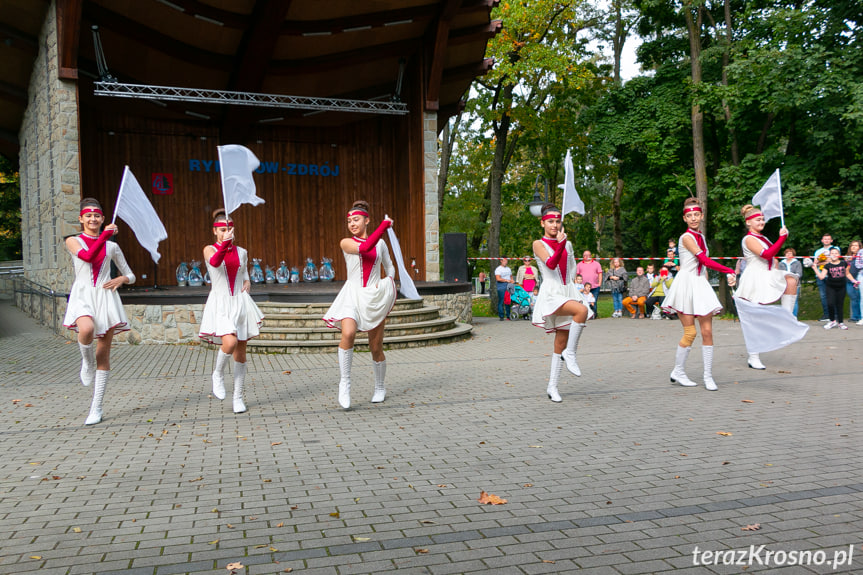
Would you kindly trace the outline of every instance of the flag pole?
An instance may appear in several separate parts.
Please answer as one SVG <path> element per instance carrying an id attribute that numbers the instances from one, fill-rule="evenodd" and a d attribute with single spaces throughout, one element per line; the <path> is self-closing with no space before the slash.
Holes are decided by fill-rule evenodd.
<path id="1" fill-rule="evenodd" d="M 129 172 L 128 164 L 124 168 L 124 172 L 121 181 L 120 187 L 115 205 L 114 211 L 112 219 L 111 224 L 115 224 L 117 216 L 118 208 L 126 180 L 127 175 Z"/>
<path id="2" fill-rule="evenodd" d="M 784 217 L 784 205 L 782 197 L 782 190 L 781 186 L 780 171 L 778 167 L 776 170 L 777 180 L 777 184 L 779 192 L 780 207 L 780 211 L 781 227 L 785 228 Z"/>
<path id="3" fill-rule="evenodd" d="M 221 146 L 217 146 L 217 152 L 219 163 L 218 169 L 222 191 L 223 207 L 225 210 L 226 221 L 230 220 L 230 215 L 227 211 L 227 203 L 225 193 L 225 189 L 224 172 L 222 169 L 222 157 Z"/>

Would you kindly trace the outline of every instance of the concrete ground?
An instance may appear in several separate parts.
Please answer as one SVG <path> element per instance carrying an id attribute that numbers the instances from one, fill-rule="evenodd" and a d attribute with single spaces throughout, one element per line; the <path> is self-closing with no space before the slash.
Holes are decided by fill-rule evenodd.
<path id="1" fill-rule="evenodd" d="M 220 402 L 209 394 L 214 352 L 195 346 L 114 346 L 103 424 L 83 427 L 92 392 L 78 383 L 79 351 L 5 302 L 0 303 L 0 448 L 5 455 L 0 476 L 0 573 L 126 573 L 156 575 L 211 572 L 256 574 L 295 573 L 544 573 L 863 573 L 863 458 L 860 453 L 863 359 L 863 328 L 825 331 L 815 322 L 803 342 L 763 356 L 767 371 L 747 369 L 739 323 L 715 321 L 717 393 L 668 383 L 680 327 L 676 322 L 603 318 L 589 323 L 578 351 L 583 377 L 562 376 L 563 403 L 553 404 L 545 396 L 552 337 L 527 322 L 477 318 L 473 340 L 444 346 L 388 352 L 388 397 L 384 404 L 371 405 L 372 371 L 368 353 L 354 356 L 353 408 L 345 413 L 336 403 L 338 369 L 335 355 L 250 355 L 245 414 L 232 414 L 230 398 Z M 701 382 L 699 340 L 687 366 L 690 377 Z M 477 501 L 482 490 L 508 500 L 504 505 L 484 505 Z"/>

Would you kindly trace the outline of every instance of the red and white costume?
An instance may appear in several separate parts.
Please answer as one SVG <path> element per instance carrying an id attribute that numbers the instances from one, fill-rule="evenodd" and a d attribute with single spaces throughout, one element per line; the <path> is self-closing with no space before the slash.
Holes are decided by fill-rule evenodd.
<path id="1" fill-rule="evenodd" d="M 123 275 L 127 277 L 130 283 L 135 283 L 135 276 L 129 267 L 119 246 L 114 242 L 106 240 L 114 233 L 109 230 L 103 232 L 97 239 L 82 233 L 76 238 L 82 248 L 77 252 L 72 254 L 75 274 L 63 323 L 65 327 L 77 331 L 76 321 L 81 317 L 91 317 L 94 324 L 96 337 L 102 337 L 110 330 L 117 333 L 129 330 L 128 321 L 118 291 L 102 287 L 111 279 L 110 273 L 112 260 Z"/>
<path id="2" fill-rule="evenodd" d="M 709 253 L 704 236 L 700 232 L 689 229 L 681 235 L 678 241 L 680 268 L 660 307 L 668 313 L 679 313 L 697 316 L 715 315 L 722 310 L 722 306 L 712 287 L 709 282 L 707 272 L 708 267 L 727 273 L 734 273 L 731 269 L 716 263 L 708 258 Z M 687 250 L 683 241 L 687 235 L 694 240 L 699 249 L 695 254 Z"/>
<path id="3" fill-rule="evenodd" d="M 233 334 L 241 341 L 246 341 L 259 335 L 259 327 L 264 317 L 248 292 L 243 291 L 243 283 L 249 279 L 247 251 L 241 247 L 235 246 L 230 241 L 215 243 L 216 253 L 206 262 L 211 280 L 211 290 L 206 302 L 200 326 L 199 337 L 211 343 L 220 343 L 220 336 Z"/>
<path id="4" fill-rule="evenodd" d="M 383 239 L 379 239 L 369 251 L 352 254 L 343 252 L 347 268 L 347 280 L 330 307 L 322 318 L 328 327 L 335 328 L 336 323 L 346 318 L 350 318 L 356 321 L 358 331 L 365 332 L 373 329 L 382 323 L 394 305 L 397 295 L 394 279 L 395 269 L 390 258 L 388 247 Z M 358 247 L 367 241 L 354 237 Z M 381 266 L 387 277 L 381 278 Z"/>
<path id="5" fill-rule="evenodd" d="M 556 311 L 568 301 L 575 301 L 584 304 L 583 294 L 577 289 L 574 279 L 576 272 L 576 265 L 572 244 L 567 240 L 563 246 L 555 239 L 543 237 L 542 241 L 547 252 L 544 259 L 538 254 L 534 254 L 541 274 L 542 280 L 532 316 L 532 322 L 535 326 L 543 328 L 549 333 L 562 329 L 569 330 L 572 322 L 572 317 L 568 315 L 553 315 Z M 588 308 L 588 312 L 591 316 L 593 312 Z"/>
<path id="6" fill-rule="evenodd" d="M 736 297 L 760 304 L 770 304 L 780 299 L 787 289 L 786 275 L 797 276 L 791 272 L 778 269 L 774 264 L 774 258 L 787 236 L 781 236 L 774 245 L 764 236 L 750 231 L 742 240 L 742 249 L 746 264 L 744 272 L 741 276 L 735 293 Z M 757 254 L 748 248 L 746 239 L 751 237 L 755 238 L 762 247 Z"/>

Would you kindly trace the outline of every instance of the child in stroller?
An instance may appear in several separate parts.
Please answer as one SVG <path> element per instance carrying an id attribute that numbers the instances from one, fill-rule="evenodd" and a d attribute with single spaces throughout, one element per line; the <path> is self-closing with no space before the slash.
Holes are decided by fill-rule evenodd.
<path id="1" fill-rule="evenodd" d="M 511 304 L 510 319 L 515 320 L 520 318 L 529 319 L 531 312 L 531 305 L 530 296 L 524 288 L 517 284 L 509 284 L 507 289 L 510 293 Z"/>

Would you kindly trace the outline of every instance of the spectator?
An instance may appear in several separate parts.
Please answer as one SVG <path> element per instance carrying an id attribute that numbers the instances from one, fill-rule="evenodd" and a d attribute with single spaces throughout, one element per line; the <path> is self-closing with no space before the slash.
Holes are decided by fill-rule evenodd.
<path id="1" fill-rule="evenodd" d="M 478 275 L 478 281 L 480 290 L 479 293 L 481 294 L 485 294 L 486 283 L 487 279 L 486 273 L 484 271 L 480 271 Z"/>
<path id="2" fill-rule="evenodd" d="M 583 291 L 584 284 L 582 276 L 580 274 L 576 274 L 575 279 L 575 286 L 580 292 Z"/>
<path id="3" fill-rule="evenodd" d="M 861 320 L 861 305 L 860 292 L 854 284 L 861 270 L 856 265 L 857 255 L 860 254 L 860 243 L 858 239 L 850 242 L 845 258 L 849 265 L 849 270 L 852 278 L 846 281 L 846 292 L 850 300 L 850 316 L 849 320 L 856 323 Z"/>
<path id="4" fill-rule="evenodd" d="M 531 293 L 537 284 L 537 268 L 531 265 L 531 258 L 527 256 L 523 258 L 523 265 L 518 268 L 517 274 L 516 283 L 522 286 L 526 292 Z"/>
<path id="5" fill-rule="evenodd" d="M 854 260 L 850 263 L 849 268 L 851 272 L 856 278 L 858 282 L 858 292 L 860 299 L 859 311 L 861 319 L 856 324 L 863 326 L 863 249 L 858 249 L 855 256 Z M 860 240 L 855 240 L 855 241 L 859 247 L 863 248 L 863 245 Z"/>
<path id="6" fill-rule="evenodd" d="M 666 268 L 671 276 L 675 276 L 679 268 L 679 261 L 676 255 L 676 249 L 668 248 L 666 257 L 663 262 L 663 267 Z"/>
<path id="7" fill-rule="evenodd" d="M 651 263 L 646 265 L 645 276 L 647 277 L 648 281 L 652 283 L 652 282 L 656 277 L 655 271 L 655 267 L 653 263 Z"/>
<path id="8" fill-rule="evenodd" d="M 596 301 L 592 289 L 592 284 L 588 282 L 584 284 L 582 291 L 585 304 L 594 312 L 594 316 L 588 319 L 594 319 L 597 317 L 596 312 Z"/>
<path id="9" fill-rule="evenodd" d="M 623 299 L 623 294 L 626 290 L 626 283 L 628 279 L 628 272 L 624 269 L 622 259 L 620 258 L 613 258 L 610 265 L 609 271 L 606 273 L 605 278 L 612 293 L 613 305 L 614 311 L 612 317 L 622 317 L 623 307 L 622 301 Z"/>
<path id="10" fill-rule="evenodd" d="M 501 258 L 499 266 L 494 270 L 495 278 L 497 283 L 498 309 L 499 320 L 503 322 L 505 318 L 509 319 L 511 306 L 505 304 L 506 293 L 508 285 L 515 283 L 512 277 L 512 272 L 508 265 L 508 258 Z"/>
<path id="11" fill-rule="evenodd" d="M 845 294 L 846 296 L 845 280 L 851 278 L 856 288 L 861 284 L 851 277 L 851 273 L 848 264 L 841 256 L 841 250 L 834 246 L 829 249 L 829 259 L 824 265 L 816 268 L 816 276 L 824 281 L 827 293 L 829 322 L 823 327 L 828 330 L 837 327 L 844 330 L 848 329 L 843 321 Z"/>
<path id="12" fill-rule="evenodd" d="M 666 268 L 663 268 L 660 273 L 651 283 L 651 291 L 645 302 L 646 314 L 650 317 L 653 312 L 653 308 L 663 300 L 665 296 L 667 288 L 671 286 L 673 279 Z"/>
<path id="13" fill-rule="evenodd" d="M 576 273 L 581 275 L 585 284 L 590 283 L 593 287 L 591 292 L 594 300 L 594 313 L 599 294 L 602 281 L 603 271 L 600 263 L 593 258 L 590 251 L 584 251 L 582 261 L 577 264 L 576 269 Z"/>
<path id="14" fill-rule="evenodd" d="M 799 307 L 800 281 L 801 283 L 803 270 L 801 262 L 796 259 L 796 251 L 792 248 L 786 248 L 784 251 L 784 259 L 779 261 L 779 269 L 791 272 L 791 273 L 795 274 L 798 280 L 797 293 L 798 298 L 795 302 L 793 313 L 795 317 L 798 315 Z"/>
<path id="15" fill-rule="evenodd" d="M 818 287 L 820 296 L 823 314 L 819 321 L 824 322 L 830 322 L 829 317 L 828 301 L 825 281 L 821 279 L 818 270 L 822 270 L 828 258 L 829 252 L 832 247 L 833 238 L 831 234 L 825 232 L 821 239 L 822 247 L 816 250 L 813 257 L 815 263 L 812 268 L 816 275 L 816 283 Z"/>
<path id="16" fill-rule="evenodd" d="M 539 292 L 539 288 L 537 285 L 530 294 L 530 300 L 529 307 L 531 315 L 532 315 L 537 299 Z"/>
<path id="17" fill-rule="evenodd" d="M 648 280 L 643 267 L 638 266 L 636 270 L 636 275 L 629 283 L 628 296 L 622 300 L 622 305 L 630 312 L 632 319 L 637 319 L 639 315 L 632 303 L 634 303 L 638 306 L 640 313 L 640 317 L 646 319 L 647 318 L 645 306 L 647 297 L 651 290 L 650 280 Z"/>
<path id="18" fill-rule="evenodd" d="M 679 258 L 679 252 L 676 241 L 674 238 L 669 238 L 668 243 L 668 248 L 669 250 L 673 250 L 675 259 Z"/>

